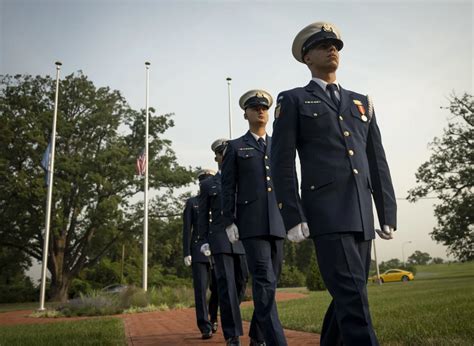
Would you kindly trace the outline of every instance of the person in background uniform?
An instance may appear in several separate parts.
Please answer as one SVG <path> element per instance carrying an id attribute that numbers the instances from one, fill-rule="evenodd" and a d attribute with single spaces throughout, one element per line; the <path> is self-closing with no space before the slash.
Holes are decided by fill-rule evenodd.
<path id="1" fill-rule="evenodd" d="M 219 172 L 214 176 L 201 182 L 199 201 L 199 220 L 198 225 L 199 231 L 205 242 L 201 247 L 201 252 L 213 255 L 215 263 L 215 270 L 217 281 L 222 328 L 226 344 L 234 346 L 240 345 L 240 336 L 244 334 L 239 306 L 245 294 L 246 285 L 248 280 L 248 271 L 244 248 L 240 242 L 231 243 L 227 237 L 221 211 L 221 166 L 223 153 L 227 145 L 227 139 L 218 139 L 212 143 L 211 148 L 215 155 L 215 159 L 218 164 Z"/>
<path id="2" fill-rule="evenodd" d="M 271 95 L 263 90 L 250 90 L 241 97 L 239 103 L 244 112 L 244 118 L 249 122 L 249 131 L 241 137 L 230 141 L 225 153 L 222 170 L 222 180 L 223 214 L 226 231 L 231 242 L 241 240 L 245 249 L 250 272 L 252 276 L 252 286 L 254 309 L 249 334 L 251 341 L 250 345 L 287 345 L 283 330 L 279 320 L 275 298 L 277 283 L 281 272 L 283 257 L 283 245 L 286 233 L 282 219 L 277 206 L 276 197 L 273 190 L 273 184 L 270 166 L 271 156 L 271 137 L 266 134 L 266 125 L 268 121 L 268 110 L 273 101 Z"/>
<path id="3" fill-rule="evenodd" d="M 198 327 L 202 334 L 202 339 L 207 339 L 211 338 L 213 333 L 217 332 L 218 326 L 217 320 L 218 306 L 218 298 L 217 285 L 211 257 L 206 257 L 199 251 L 204 241 L 199 235 L 198 230 L 198 195 L 187 200 L 183 214 L 183 246 L 184 262 L 186 266 L 192 266 L 193 284 L 194 290 L 196 317 Z M 211 170 L 201 170 L 198 174 L 199 182 L 212 176 L 216 173 Z M 211 292 L 209 302 L 209 308 L 207 307 L 206 294 L 208 286 Z"/>
<path id="4" fill-rule="evenodd" d="M 330 23 L 318 22 L 306 27 L 297 34 L 292 49 L 294 57 L 309 68 L 313 78 L 308 85 L 280 93 L 275 111 L 272 150 L 272 168 L 277 198 L 290 241 L 300 241 L 310 236 L 314 242 L 318 262 L 323 279 L 333 299 L 324 318 L 321 336 L 321 345 L 377 345 L 378 341 L 373 329 L 369 310 L 366 287 L 370 262 L 371 240 L 375 237 L 372 201 L 373 196 L 382 230 L 376 230 L 382 239 L 391 239 L 396 228 L 396 199 L 376 117 L 370 97 L 343 88 L 336 79 L 336 71 L 339 65 L 339 52 L 344 46 L 337 28 Z M 301 167 L 301 200 L 299 195 L 295 163 L 296 150 L 299 156 Z"/>

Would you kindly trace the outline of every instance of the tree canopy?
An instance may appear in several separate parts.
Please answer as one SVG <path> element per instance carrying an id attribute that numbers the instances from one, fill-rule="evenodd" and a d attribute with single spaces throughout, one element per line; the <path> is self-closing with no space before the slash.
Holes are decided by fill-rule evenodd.
<path id="1" fill-rule="evenodd" d="M 429 253 L 423 252 L 419 250 L 416 250 L 413 254 L 409 256 L 407 261 L 408 261 L 409 264 L 418 265 L 426 265 L 432 259 Z"/>
<path id="2" fill-rule="evenodd" d="M 143 181 L 134 176 L 136 157 L 144 146 L 145 112 L 131 109 L 120 92 L 106 87 L 97 87 L 80 72 L 66 76 L 60 83 L 59 95 L 50 245 L 48 268 L 51 274 L 51 293 L 54 299 L 64 300 L 71 282 L 81 270 L 97 263 L 117 241 L 132 236 L 130 230 L 143 216 L 137 212 L 136 194 L 143 190 Z M 54 103 L 55 81 L 50 77 L 23 75 L 2 75 L 1 79 L 0 96 L 0 212 L 2 219 L 0 226 L 0 245 L 21 250 L 27 256 L 41 260 L 42 254 L 46 191 L 44 176 L 40 161 L 49 141 Z M 170 141 L 161 136 L 173 125 L 172 114 L 156 115 L 154 109 L 150 107 L 149 146 L 149 186 L 163 195 L 171 195 L 174 189 L 188 184 L 193 179 L 191 170 L 179 165 Z"/>
<path id="3" fill-rule="evenodd" d="M 412 203 L 433 193 L 441 202 L 435 206 L 434 212 L 438 223 L 431 233 L 432 238 L 448 247 L 448 252 L 461 261 L 474 260 L 474 230 L 473 223 L 474 197 L 473 193 L 474 177 L 474 104 L 473 95 L 465 94 L 461 97 L 451 96 L 449 108 L 452 116 L 441 138 L 436 137 L 430 145 L 432 153 L 430 158 L 417 169 L 416 176 L 417 186 L 408 191 L 408 198 Z"/>

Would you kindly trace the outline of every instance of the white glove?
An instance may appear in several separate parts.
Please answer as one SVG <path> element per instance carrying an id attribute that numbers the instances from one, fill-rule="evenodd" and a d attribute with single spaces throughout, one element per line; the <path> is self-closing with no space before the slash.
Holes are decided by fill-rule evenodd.
<path id="1" fill-rule="evenodd" d="M 189 267 L 190 265 L 191 267 L 192 260 L 192 256 L 189 255 L 189 256 L 184 257 L 184 262 L 185 266 Z"/>
<path id="2" fill-rule="evenodd" d="M 375 230 L 381 239 L 388 240 L 393 239 L 393 234 L 394 228 L 390 226 L 386 225 L 383 225 L 382 230 L 377 229 Z"/>
<path id="3" fill-rule="evenodd" d="M 210 247 L 209 243 L 205 243 L 201 246 L 200 251 L 203 254 L 207 257 L 209 257 L 211 254 Z"/>
<path id="4" fill-rule="evenodd" d="M 230 242 L 233 244 L 239 240 L 239 233 L 238 228 L 234 223 L 230 225 L 226 228 L 226 230 L 227 236 Z"/>
<path id="5" fill-rule="evenodd" d="M 289 230 L 287 235 L 288 239 L 292 242 L 296 242 L 297 243 L 302 241 L 309 237 L 310 233 L 309 228 L 306 222 L 302 222 L 304 223 L 301 223 Z"/>

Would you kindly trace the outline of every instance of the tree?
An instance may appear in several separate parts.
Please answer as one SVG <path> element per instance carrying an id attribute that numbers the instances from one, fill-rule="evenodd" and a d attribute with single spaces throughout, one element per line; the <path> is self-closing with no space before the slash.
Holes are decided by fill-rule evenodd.
<path id="1" fill-rule="evenodd" d="M 131 198 L 143 189 L 143 180 L 134 178 L 136 157 L 143 147 L 145 111 L 132 110 L 119 92 L 106 87 L 97 88 L 80 72 L 65 77 L 61 82 L 59 100 L 55 169 L 48 264 L 51 275 L 51 297 L 55 300 L 65 300 L 72 280 L 84 269 L 95 265 L 117 242 L 133 237 L 129 232 L 130 220 L 142 218 L 142 213 L 137 216 Z M 21 75 L 11 76 L 5 75 L 1 77 L 0 98 L 0 213 L 2 220 L 0 224 L 0 245 L 19 249 L 27 255 L 41 261 L 42 255 L 46 188 L 44 184 L 44 175 L 39 163 L 49 140 L 54 99 L 55 81 L 48 77 Z M 192 173 L 189 169 L 179 166 L 170 141 L 160 137 L 166 130 L 174 125 L 170 114 L 155 116 L 151 107 L 149 155 L 150 188 L 158 189 L 162 194 L 171 195 L 174 189 L 189 183 L 192 179 Z"/>
<path id="2" fill-rule="evenodd" d="M 401 268 L 403 265 L 402 263 L 399 259 L 395 258 L 394 258 L 387 261 L 382 261 L 379 266 L 379 270 L 382 272 L 385 272 L 386 270 L 393 269 Z"/>
<path id="3" fill-rule="evenodd" d="M 431 262 L 433 264 L 440 264 L 444 263 L 444 260 L 442 258 L 438 257 L 434 257 Z"/>
<path id="4" fill-rule="evenodd" d="M 0 303 L 8 303 L 32 301 L 37 297 L 35 288 L 30 278 L 25 275 L 25 271 L 31 264 L 30 259 L 20 250 L 12 248 L 0 247 Z"/>
<path id="5" fill-rule="evenodd" d="M 313 250 L 310 260 L 306 278 L 306 284 L 307 288 L 311 291 L 315 291 L 324 290 L 326 289 L 322 276 L 320 272 L 318 263 L 317 262 L 315 253 Z"/>
<path id="6" fill-rule="evenodd" d="M 474 101 L 472 95 L 466 94 L 459 98 L 455 96 L 451 96 L 449 110 L 453 116 L 450 121 L 441 138 L 436 137 L 430 145 L 432 152 L 430 159 L 419 167 L 416 174 L 416 181 L 418 185 L 414 188 L 408 191 L 408 198 L 411 202 L 415 202 L 433 192 L 441 202 L 434 209 L 438 224 L 431 233 L 432 238 L 448 247 L 448 252 L 461 261 L 474 260 L 474 237 L 473 214 L 474 197 L 473 193 L 474 177 Z"/>
<path id="7" fill-rule="evenodd" d="M 428 253 L 419 251 L 420 250 L 416 250 L 412 255 L 408 257 L 408 262 L 409 264 L 418 265 L 426 265 L 431 260 L 431 256 Z"/>

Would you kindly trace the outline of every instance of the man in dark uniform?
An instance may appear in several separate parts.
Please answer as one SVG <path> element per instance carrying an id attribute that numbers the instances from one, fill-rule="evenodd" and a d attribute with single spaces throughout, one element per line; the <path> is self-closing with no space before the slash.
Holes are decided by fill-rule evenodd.
<path id="1" fill-rule="evenodd" d="M 272 149 L 272 169 L 278 203 L 290 241 L 300 241 L 310 236 L 314 242 L 320 270 L 325 283 L 333 299 L 325 315 L 321 336 L 321 345 L 377 345 L 378 341 L 373 330 L 368 304 L 366 285 L 370 262 L 371 240 L 375 237 L 372 201 L 373 195 L 382 229 L 378 233 L 382 239 L 391 239 L 396 226 L 396 202 L 388 165 L 386 159 L 372 103 L 368 97 L 342 88 L 336 80 L 336 73 L 339 63 L 339 51 L 344 47 L 339 32 L 331 23 L 318 22 L 305 27 L 295 38 L 292 49 L 294 57 L 309 68 L 313 78 L 307 86 L 283 92 L 278 96 L 275 114 Z M 301 164 L 301 200 L 299 194 L 295 163 L 296 150 Z"/>
<path id="2" fill-rule="evenodd" d="M 211 178 L 202 181 L 199 199 L 199 232 L 206 241 L 201 247 L 201 252 L 214 255 L 215 269 L 217 280 L 222 329 L 227 345 L 235 346 L 240 345 L 240 337 L 243 333 L 242 323 L 239 304 L 244 297 L 248 276 L 247 264 L 244 249 L 241 242 L 231 243 L 227 237 L 222 217 L 221 198 L 221 166 L 223 153 L 227 145 L 227 139 L 218 139 L 212 143 L 211 148 L 215 154 L 215 159 L 218 164 L 219 172 Z"/>
<path id="3" fill-rule="evenodd" d="M 252 284 L 254 308 L 249 334 L 251 341 L 250 345 L 287 345 L 283 330 L 279 320 L 275 298 L 276 287 L 281 271 L 283 256 L 283 244 L 286 234 L 283 222 L 277 206 L 270 169 L 271 150 L 271 137 L 266 134 L 266 125 L 268 121 L 268 110 L 273 101 L 269 93 L 263 90 L 250 90 L 241 97 L 239 103 L 244 112 L 244 118 L 249 122 L 249 130 L 243 137 L 230 141 L 224 156 L 222 176 L 223 214 L 227 233 L 231 242 L 240 239 L 244 245 L 250 272 L 252 276 Z"/>
<path id="4" fill-rule="evenodd" d="M 212 337 L 212 334 L 216 332 L 218 327 L 217 319 L 218 307 L 218 299 L 217 284 L 212 262 L 212 257 L 206 257 L 200 252 L 200 248 L 205 240 L 199 236 L 198 229 L 198 195 L 187 200 L 183 214 L 183 246 L 184 262 L 186 266 L 192 266 L 193 282 L 195 301 L 196 318 L 198 327 L 202 334 L 202 339 L 208 339 Z M 201 170 L 198 174 L 198 178 L 200 182 L 205 179 L 211 177 L 215 174 L 212 170 Z M 206 295 L 208 286 L 211 292 L 209 302 L 209 310 L 206 302 Z"/>

